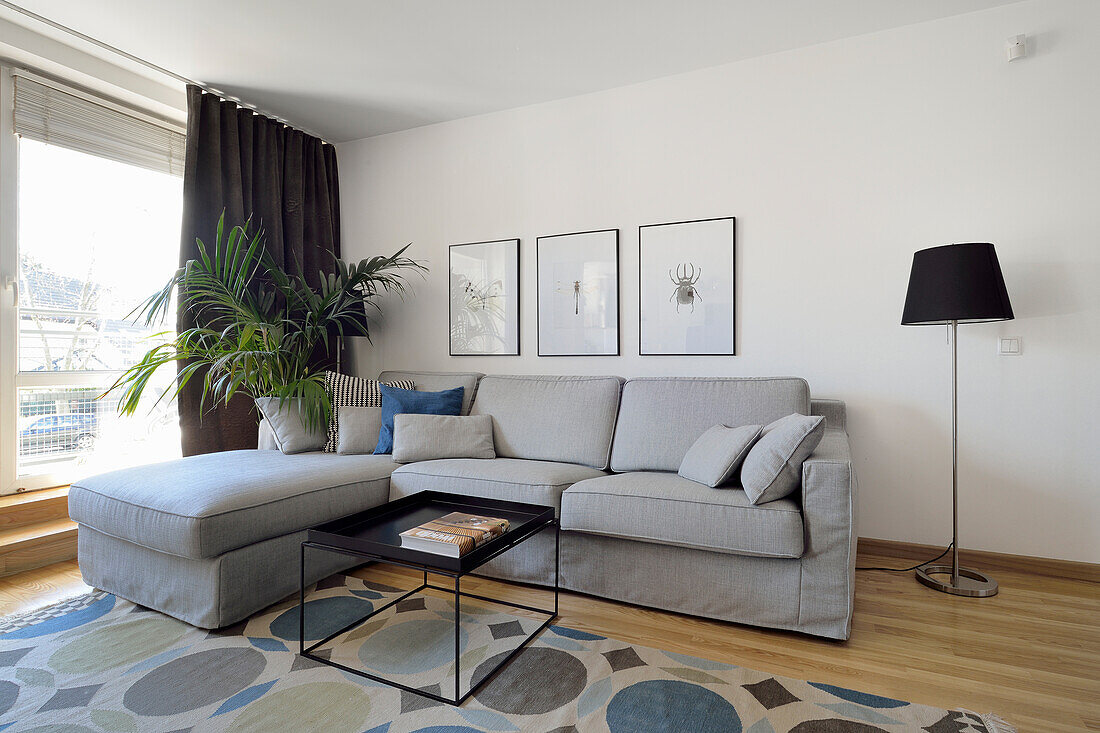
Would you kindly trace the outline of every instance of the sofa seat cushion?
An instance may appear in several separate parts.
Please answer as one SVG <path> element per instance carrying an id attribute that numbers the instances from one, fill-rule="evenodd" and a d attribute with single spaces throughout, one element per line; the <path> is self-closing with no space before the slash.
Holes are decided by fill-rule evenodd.
<path id="1" fill-rule="evenodd" d="M 433 460 L 403 465 L 396 469 L 391 477 L 390 498 L 395 499 L 425 490 L 429 490 L 552 506 L 558 511 L 561 505 L 561 495 L 570 486 L 579 481 L 607 475 L 603 471 L 575 464 L 510 458 L 482 459 L 461 458 Z"/>
<path id="2" fill-rule="evenodd" d="M 797 558 L 803 554 L 804 547 L 802 515 L 798 505 L 789 499 L 782 499 L 762 505 L 753 506 L 742 489 L 714 489 L 667 472 L 631 472 L 581 481 L 567 490 L 562 497 L 561 529 L 732 554 L 779 558 Z"/>
<path id="3" fill-rule="evenodd" d="M 289 533 L 379 505 L 387 500 L 389 475 L 396 466 L 388 456 L 346 455 L 316 452 L 288 455 L 268 450 L 241 450 L 207 454 L 96 475 L 74 482 L 69 493 L 69 510 L 72 520 L 108 535 L 159 551 L 188 558 L 210 558 L 244 546 Z"/>

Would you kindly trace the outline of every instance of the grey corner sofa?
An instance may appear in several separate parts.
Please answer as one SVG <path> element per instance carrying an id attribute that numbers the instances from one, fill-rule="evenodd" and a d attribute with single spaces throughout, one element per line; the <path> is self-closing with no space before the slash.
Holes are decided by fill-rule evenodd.
<path id="1" fill-rule="evenodd" d="M 808 384 L 799 378 L 636 378 L 573 376 L 517 376 L 395 371 L 380 374 L 381 380 L 410 379 L 422 390 L 465 387 L 464 412 L 492 415 L 497 458 L 436 460 L 400 465 L 385 456 L 312 453 L 286 456 L 262 443 L 259 449 L 211 454 L 93 476 L 73 484 L 69 497 L 71 517 L 79 524 L 79 561 L 85 582 L 204 628 L 230 625 L 297 590 L 299 546 L 307 527 L 427 489 L 553 505 L 561 521 L 561 578 L 562 588 L 655 608 L 845 640 L 851 632 L 856 539 L 856 484 L 845 426 L 845 404 L 835 400 L 811 400 Z M 825 437 L 802 468 L 802 490 L 785 499 L 754 506 L 738 487 L 713 489 L 677 476 L 681 457 L 700 434 L 713 425 L 765 424 L 791 413 L 825 415 Z M 553 537 L 543 534 L 498 557 L 483 570 L 493 577 L 542 585 L 554 582 Z M 312 561 L 309 582 L 348 567 L 348 558 Z"/>

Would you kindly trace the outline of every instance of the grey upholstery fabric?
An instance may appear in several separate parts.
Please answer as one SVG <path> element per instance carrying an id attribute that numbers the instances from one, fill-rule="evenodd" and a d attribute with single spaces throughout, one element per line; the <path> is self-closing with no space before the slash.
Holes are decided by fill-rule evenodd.
<path id="1" fill-rule="evenodd" d="M 571 485 L 582 480 L 605 475 L 602 471 L 574 464 L 506 458 L 488 460 L 459 458 L 419 462 L 398 467 L 391 476 L 390 499 L 396 499 L 424 490 L 430 490 L 539 504 L 560 510 L 562 493 Z"/>
<path id="2" fill-rule="evenodd" d="M 803 467 L 801 491 L 804 550 L 799 559 L 766 558 L 719 553 L 573 531 L 562 531 L 562 583 L 565 588 L 621 601 L 746 624 L 791 630 L 841 640 L 850 638 L 854 592 L 858 489 L 845 432 L 830 429 Z M 567 509 L 571 500 L 567 493 L 562 502 Z"/>
<path id="3" fill-rule="evenodd" d="M 416 384 L 416 391 L 439 391 L 456 388 L 460 386 L 464 388 L 462 414 L 466 415 L 470 413 L 470 409 L 478 389 L 478 383 L 483 374 L 475 372 L 442 372 L 389 370 L 381 373 L 378 378 L 381 382 L 392 382 L 398 380 L 409 380 Z"/>
<path id="4" fill-rule="evenodd" d="M 570 529 L 561 532 L 563 588 L 679 612 L 842 639 L 850 634 L 854 587 L 857 487 L 844 426 L 843 402 L 814 401 L 813 410 L 827 416 L 828 428 L 813 454 L 801 466 L 800 494 L 751 508 L 739 489 L 712 490 L 668 473 L 612 476 L 589 466 L 514 458 L 437 460 L 398 465 L 385 456 L 308 453 L 286 456 L 276 450 L 234 451 L 122 471 L 78 481 L 70 491 L 70 513 L 80 524 L 80 563 L 86 582 L 202 627 L 232 624 L 295 591 L 299 545 L 306 527 L 427 488 L 555 506 Z M 675 472 L 693 441 L 714 424 L 767 423 L 790 412 L 804 396 L 802 380 L 632 380 L 625 390 L 622 418 L 640 422 L 615 434 L 615 460 L 655 463 Z M 584 380 L 486 378 L 510 383 L 490 387 L 486 403 L 504 411 L 504 434 L 515 447 L 582 453 L 588 449 L 572 431 L 588 428 L 591 418 L 573 418 L 571 411 L 600 417 L 607 384 L 584 384 Z M 484 575 L 548 586 L 554 579 L 554 531 L 546 531 L 499 556 L 481 570 Z M 429 392 L 465 385 L 454 380 L 477 375 L 437 375 L 438 383 L 419 372 L 386 372 L 382 379 L 410 379 Z M 311 553 L 307 581 L 355 563 L 355 559 Z M 795 536 L 801 537 L 800 557 L 761 557 L 744 553 L 782 549 L 796 555 Z M 708 549 L 695 549 L 707 535 L 722 540 Z M 561 439 L 548 448 L 538 430 Z M 554 405 L 563 410 L 546 420 Z M 525 418 L 539 427 L 520 425 Z"/>
<path id="5" fill-rule="evenodd" d="M 553 528 L 547 528 L 515 547 L 502 554 L 479 569 L 476 574 L 500 579 L 545 586 L 552 586 L 555 572 L 555 533 Z"/>
<path id="6" fill-rule="evenodd" d="M 731 428 L 718 424 L 704 432 L 691 446 L 682 460 L 678 473 L 682 477 L 715 488 L 729 481 L 739 467 L 755 441 L 760 435 L 763 426 L 751 425 Z"/>
<path id="7" fill-rule="evenodd" d="M 801 502 L 805 527 L 806 545 L 802 560 L 798 629 L 806 633 L 837 638 L 849 638 L 854 595 L 856 547 L 858 536 L 858 485 L 852 463 L 847 434 L 839 430 L 827 430 L 815 451 L 803 465 L 801 488 Z"/>
<path id="8" fill-rule="evenodd" d="M 276 397 L 260 397 L 255 399 L 255 403 L 273 433 L 277 447 L 284 454 L 292 454 L 318 450 L 324 447 L 326 436 L 325 424 L 320 424 L 312 429 L 307 429 L 297 402 L 292 400 L 282 400 Z"/>
<path id="9" fill-rule="evenodd" d="M 220 628 L 240 621 L 298 591 L 300 545 L 307 535 L 304 530 L 254 543 L 212 558 L 187 558 L 154 550 L 105 534 L 82 525 L 78 529 L 78 549 L 81 573 L 86 583 L 202 628 Z M 307 557 L 306 582 L 311 583 L 360 563 L 356 558 L 311 550 Z"/>
<path id="10" fill-rule="evenodd" d="M 825 428 L 825 419 L 820 416 L 789 415 L 764 427 L 762 435 L 746 456 L 741 471 L 741 483 L 752 504 L 761 504 L 783 498 L 793 492 L 799 485 L 803 461 L 810 455 L 820 442 Z"/>
<path id="11" fill-rule="evenodd" d="M 345 406 L 340 408 L 338 415 L 337 440 L 336 452 L 342 455 L 373 454 L 378 442 L 382 421 L 381 407 L 365 407 Z"/>
<path id="12" fill-rule="evenodd" d="M 539 504 L 560 510 L 562 492 L 575 482 L 605 474 L 598 470 L 573 464 L 503 458 L 489 460 L 457 459 L 430 461 L 404 465 L 396 469 L 391 477 L 391 500 L 425 490 L 430 490 Z M 549 585 L 553 583 L 555 568 L 554 535 L 553 531 L 544 531 L 501 555 L 479 570 L 479 574 L 521 582 Z"/>
<path id="13" fill-rule="evenodd" d="M 389 475 L 396 466 L 388 456 L 344 456 L 316 452 L 289 456 L 273 451 L 247 450 L 205 454 L 162 463 L 119 470 L 79 480 L 72 485 L 69 495 L 69 510 L 72 520 L 105 533 L 161 551 L 190 558 L 206 558 L 375 506 L 387 500 Z"/>
<path id="14" fill-rule="evenodd" d="M 705 430 L 716 424 L 731 426 L 766 424 L 791 413 L 808 414 L 810 405 L 808 384 L 801 378 L 646 378 L 628 380 L 623 387 L 622 400 L 611 458 L 611 469 L 617 472 L 637 470 L 677 471 L 688 449 Z"/>
<path id="15" fill-rule="evenodd" d="M 564 588 L 624 602 L 700 616 L 773 628 L 799 630 L 800 561 L 715 553 L 669 545 L 640 543 L 627 539 L 562 531 L 562 576 Z M 844 633 L 827 634 L 834 638 L 848 638 Z"/>
<path id="16" fill-rule="evenodd" d="M 261 418 L 258 428 L 258 433 L 257 450 L 278 450 L 278 446 L 275 440 L 274 432 L 265 418 Z"/>
<path id="17" fill-rule="evenodd" d="M 494 447 L 492 418 L 487 415 L 453 416 L 449 415 L 397 414 L 394 418 L 394 429 L 392 459 L 399 463 L 455 458 L 492 459 L 496 457 Z"/>
<path id="18" fill-rule="evenodd" d="M 499 376 L 484 376 L 479 383 L 477 395 L 470 414 L 492 415 L 494 423 L 494 439 L 497 456 L 574 463 L 599 469 L 607 468 L 612 436 L 618 412 L 621 379 L 617 377 Z"/>
<path id="19" fill-rule="evenodd" d="M 833 399 L 813 399 L 811 402 L 811 410 L 809 414 L 822 416 L 826 418 L 826 428 L 831 429 L 846 430 L 847 426 L 846 421 L 846 405 L 844 401 Z"/>
<path id="20" fill-rule="evenodd" d="M 631 472 L 581 481 L 566 490 L 562 497 L 561 522 L 563 530 L 590 532 L 648 542 L 675 545 L 718 552 L 773 557 L 796 558 L 803 553 L 803 523 L 799 507 L 789 499 L 754 507 L 740 489 L 717 490 L 668 472 Z"/>

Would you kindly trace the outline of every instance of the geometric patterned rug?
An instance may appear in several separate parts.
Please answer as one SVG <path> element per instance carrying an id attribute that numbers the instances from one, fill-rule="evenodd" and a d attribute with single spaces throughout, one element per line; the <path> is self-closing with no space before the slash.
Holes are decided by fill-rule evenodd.
<path id="1" fill-rule="evenodd" d="M 210 633 L 100 591 L 22 617 L 0 620 L 0 731 L 48 733 L 251 731 L 325 731 L 359 733 L 461 733 L 487 731 L 654 733 L 861 733 L 907 731 L 934 733 L 1003 733 L 1013 730 L 996 717 L 925 706 L 630 644 L 558 626 L 548 628 L 461 707 L 442 704 L 297 656 L 298 618 L 296 596 L 231 627 Z M 445 694 L 453 693 L 453 605 L 439 596 L 414 596 L 385 611 L 366 626 L 351 630 L 314 653 L 357 668 L 366 668 L 414 687 Z M 460 667 L 464 691 L 541 621 L 463 601 Z M 316 585 L 308 596 L 306 640 L 318 640 L 402 592 L 350 576 L 336 575 Z"/>

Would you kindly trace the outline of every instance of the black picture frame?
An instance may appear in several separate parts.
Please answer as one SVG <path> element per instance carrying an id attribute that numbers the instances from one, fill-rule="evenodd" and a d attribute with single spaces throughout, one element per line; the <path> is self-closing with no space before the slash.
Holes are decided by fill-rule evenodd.
<path id="1" fill-rule="evenodd" d="M 519 356 L 521 351 L 521 255 L 520 238 L 512 238 L 453 244 L 448 246 L 448 352 L 451 357 L 472 356 Z M 514 266 L 512 276 L 515 288 L 514 297 L 509 297 L 504 306 L 505 311 L 503 317 L 506 331 L 511 320 L 511 328 L 514 333 L 514 348 L 508 348 L 512 345 L 505 342 L 505 350 L 497 351 L 480 351 L 468 349 L 456 351 L 455 347 L 456 315 L 456 303 L 454 258 L 456 250 L 468 247 L 489 246 L 500 245 L 514 248 Z M 483 298 L 495 297 L 487 294 Z M 502 297 L 510 296 L 509 292 Z"/>
<path id="2" fill-rule="evenodd" d="M 640 356 L 737 356 L 736 301 L 736 251 L 736 217 L 727 216 L 658 223 L 638 226 L 638 352 Z M 729 300 L 730 304 L 729 325 L 729 350 L 685 351 L 646 351 L 645 311 L 647 295 L 645 284 L 646 273 L 645 240 L 646 231 L 666 227 L 708 223 L 722 221 L 730 221 L 729 257 L 730 261 L 729 277 L 730 289 Z M 678 285 L 672 284 L 677 291 L 674 295 L 678 295 Z"/>
<path id="3" fill-rule="evenodd" d="M 622 317 L 620 263 L 620 231 L 617 227 L 540 236 L 536 238 L 536 316 L 537 356 L 544 357 L 598 356 L 621 356 L 621 321 Z M 542 316 L 541 256 L 543 241 L 577 236 L 606 234 L 614 232 L 614 277 L 615 293 L 614 306 L 615 310 L 614 329 L 614 351 L 597 352 L 543 353 Z"/>

